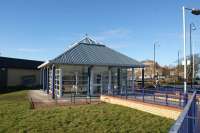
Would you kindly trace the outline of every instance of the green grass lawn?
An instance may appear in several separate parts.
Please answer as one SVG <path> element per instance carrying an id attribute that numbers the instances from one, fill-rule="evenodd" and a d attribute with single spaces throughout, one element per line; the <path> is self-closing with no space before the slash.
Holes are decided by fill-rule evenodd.
<path id="1" fill-rule="evenodd" d="M 106 132 L 108 133 L 115 132 L 113 133 L 120 132 L 143 133 L 147 132 L 152 133 L 163 132 L 167 132 L 174 121 L 169 119 L 164 118 L 147 113 L 125 107 L 109 104 L 104 103 L 95 105 L 87 105 L 68 107 L 59 107 L 40 109 L 36 109 L 34 110 L 30 109 L 30 105 L 27 99 L 27 91 L 19 91 L 6 94 L 0 94 L 0 132 L 49 132 L 56 132 L 60 133 L 65 132 L 74 132 L 89 133 L 87 132 L 95 133 L 93 132 L 102 133 Z"/>

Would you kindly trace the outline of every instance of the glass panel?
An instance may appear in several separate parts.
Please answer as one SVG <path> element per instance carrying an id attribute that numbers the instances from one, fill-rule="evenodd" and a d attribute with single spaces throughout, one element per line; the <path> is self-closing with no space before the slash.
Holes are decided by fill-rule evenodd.
<path id="1" fill-rule="evenodd" d="M 112 91 L 114 91 L 114 93 L 117 92 L 118 86 L 117 81 L 118 83 L 117 78 L 117 68 L 112 68 L 111 71 L 112 79 L 112 83 L 111 81 L 112 85 L 112 89 L 111 87 Z"/>
<path id="2" fill-rule="evenodd" d="M 108 71 L 106 71 L 102 73 L 102 93 L 106 93 L 108 90 Z"/>
<path id="3" fill-rule="evenodd" d="M 64 93 L 69 93 L 73 92 L 77 94 L 82 94 L 82 93 L 86 94 L 88 81 L 88 68 L 84 66 L 72 66 L 68 65 L 70 66 L 65 66 L 61 69 L 63 69 L 63 83 Z"/>

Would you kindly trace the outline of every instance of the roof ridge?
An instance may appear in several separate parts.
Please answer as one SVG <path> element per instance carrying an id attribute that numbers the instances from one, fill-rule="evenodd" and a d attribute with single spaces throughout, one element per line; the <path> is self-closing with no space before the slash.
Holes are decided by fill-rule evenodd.
<path id="1" fill-rule="evenodd" d="M 82 39 L 80 40 L 82 41 L 78 41 L 72 44 L 70 48 L 69 46 L 69 49 L 67 49 L 62 53 L 53 59 L 49 61 L 51 61 L 54 60 L 58 58 L 67 52 L 70 51 L 76 47 L 81 44 L 89 45 L 104 46 L 106 46 L 102 44 L 97 42 L 96 40 L 90 38 L 90 37 L 87 36 Z M 89 42 L 88 44 L 86 40 L 89 40 Z"/>
<path id="2" fill-rule="evenodd" d="M 10 57 L 4 56 L 0 56 L 0 59 L 6 59 L 17 60 L 30 61 L 43 62 L 45 62 L 41 60 L 29 59 L 24 58 Z"/>
<path id="3" fill-rule="evenodd" d="M 80 41 L 78 43 L 90 44 L 103 45 L 103 44 L 97 41 L 91 37 L 85 36 L 87 37 L 85 37 Z"/>

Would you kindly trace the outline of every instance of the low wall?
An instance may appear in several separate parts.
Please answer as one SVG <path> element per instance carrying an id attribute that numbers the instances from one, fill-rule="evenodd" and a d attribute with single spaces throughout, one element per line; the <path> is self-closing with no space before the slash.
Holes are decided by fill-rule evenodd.
<path id="1" fill-rule="evenodd" d="M 120 105 L 132 108 L 146 112 L 156 115 L 172 119 L 176 120 L 180 114 L 182 110 L 174 107 L 165 106 L 152 104 L 142 102 L 138 101 L 130 100 L 123 99 L 111 96 L 108 96 L 102 95 L 100 98 L 101 101 L 109 103 L 114 104 Z"/>

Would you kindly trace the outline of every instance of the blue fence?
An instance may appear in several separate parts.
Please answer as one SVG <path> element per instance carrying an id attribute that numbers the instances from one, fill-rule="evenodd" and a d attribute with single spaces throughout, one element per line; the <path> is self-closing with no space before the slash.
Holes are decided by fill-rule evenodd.
<path id="1" fill-rule="evenodd" d="M 196 98 L 197 93 L 198 92 L 194 91 L 183 111 L 179 117 L 171 128 L 169 132 L 170 133 L 199 133 L 199 123 L 200 125 L 199 120 L 199 113 L 198 106 Z"/>
<path id="2" fill-rule="evenodd" d="M 171 106 L 180 108 L 184 108 L 185 104 L 184 102 L 186 99 L 185 95 L 183 95 L 183 92 L 178 90 L 173 89 L 173 90 L 170 88 L 163 88 L 163 87 L 159 89 L 148 88 L 144 89 L 136 88 L 134 90 L 132 89 L 123 89 L 119 91 L 120 90 L 113 91 L 109 93 L 108 92 L 104 92 L 103 95 L 111 95 L 117 97 L 123 98 L 124 99 L 135 100 L 139 100 L 143 102 L 156 104 L 160 105 Z"/>

